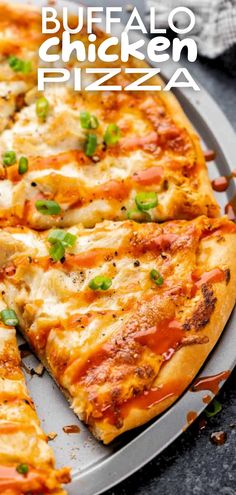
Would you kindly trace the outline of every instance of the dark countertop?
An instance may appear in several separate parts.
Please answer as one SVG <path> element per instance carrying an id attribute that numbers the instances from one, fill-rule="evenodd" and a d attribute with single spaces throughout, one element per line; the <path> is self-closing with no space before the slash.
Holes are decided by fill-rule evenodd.
<path id="1" fill-rule="evenodd" d="M 236 439 L 236 368 L 218 396 L 222 406 L 222 411 L 216 416 L 210 419 L 204 429 L 199 429 L 199 419 L 178 439 L 160 455 L 138 472 L 125 481 L 106 493 L 106 495 L 169 495 L 176 494 L 178 490 L 187 495 L 217 495 L 236 495 L 236 457 L 235 453 Z M 223 69 L 223 62 L 219 60 L 212 62 L 201 59 L 191 65 L 191 73 L 215 99 L 225 113 L 229 120 L 236 130 L 236 77 Z M 210 440 L 211 433 L 221 430 L 227 432 L 227 440 L 225 444 L 216 446 Z M 205 418 L 204 413 L 200 418 Z"/>

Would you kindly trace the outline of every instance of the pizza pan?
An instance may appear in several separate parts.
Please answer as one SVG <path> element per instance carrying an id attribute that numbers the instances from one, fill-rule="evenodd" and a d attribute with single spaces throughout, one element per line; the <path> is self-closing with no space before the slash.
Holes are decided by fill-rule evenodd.
<path id="1" fill-rule="evenodd" d="M 203 399 L 205 391 L 192 392 L 190 387 L 171 408 L 157 419 L 143 427 L 126 434 L 108 446 L 104 446 L 95 440 L 88 430 L 76 417 L 70 409 L 66 400 L 46 372 L 42 377 L 26 373 L 29 388 L 36 405 L 44 430 L 48 433 L 54 431 L 57 435 L 52 443 L 55 453 L 58 466 L 67 465 L 71 466 L 73 473 L 73 479 L 68 489 L 69 495 L 98 495 L 130 475 L 140 468 L 163 450 L 180 435 L 187 425 L 187 420 L 190 410 L 196 416 L 200 414 L 205 406 Z M 209 165 L 209 174 L 212 179 L 220 175 L 230 175 L 230 169 L 235 168 L 236 144 L 235 134 L 229 123 L 218 106 L 202 87 L 199 92 L 183 89 L 177 89 L 176 95 L 202 139 L 204 148 L 216 150 L 216 160 Z M 199 374 L 200 377 L 206 377 L 232 370 L 236 363 L 236 335 L 235 331 L 236 321 L 236 311 L 231 316 L 221 337 Z M 235 185 L 232 181 L 229 189 L 223 193 L 216 193 L 217 199 L 224 211 L 224 206 L 232 197 L 235 193 Z M 174 70 L 173 64 L 168 62 L 164 67 L 163 76 L 168 79 Z M 25 368 L 34 368 L 37 362 L 33 356 L 29 356 L 24 359 Z M 63 429 L 69 425 L 77 425 L 80 433 L 66 434 Z M 30 3 L 42 5 L 41 0 L 36 1 Z M 14 0 L 14 3 L 25 3 L 19 0 Z M 206 392 L 213 398 L 213 393 Z M 225 382 L 221 380 L 220 386 Z"/>

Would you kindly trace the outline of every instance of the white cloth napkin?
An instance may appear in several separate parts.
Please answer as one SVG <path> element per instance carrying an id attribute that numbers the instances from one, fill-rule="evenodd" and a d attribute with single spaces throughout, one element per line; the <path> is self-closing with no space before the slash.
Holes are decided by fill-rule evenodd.
<path id="1" fill-rule="evenodd" d="M 168 15 L 173 8 L 182 6 L 190 8 L 194 13 L 196 17 L 196 21 L 195 26 L 192 31 L 187 35 L 196 40 L 198 46 L 198 50 L 200 54 L 209 58 L 215 58 L 223 53 L 236 43 L 236 0 L 151 0 L 147 0 L 148 7 L 155 6 L 157 14 L 157 27 L 168 27 Z M 179 13 L 176 17 L 176 23 L 179 27 L 186 26 L 186 14 Z"/>

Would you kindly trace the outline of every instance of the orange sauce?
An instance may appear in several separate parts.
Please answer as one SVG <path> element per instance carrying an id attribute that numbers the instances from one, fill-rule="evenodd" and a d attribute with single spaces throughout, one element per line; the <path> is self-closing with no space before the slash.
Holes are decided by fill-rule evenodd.
<path id="1" fill-rule="evenodd" d="M 114 424 L 116 423 L 116 418 L 117 414 L 124 419 L 128 416 L 131 409 L 140 409 L 147 410 L 163 402 L 168 400 L 172 402 L 180 395 L 184 388 L 184 384 L 178 381 L 178 382 L 173 381 L 164 385 L 160 385 L 159 387 L 150 389 L 143 392 L 141 394 L 131 398 L 117 405 L 115 410 L 112 409 L 112 404 L 102 409 L 102 416 L 108 419 L 109 423 Z"/>
<path id="2" fill-rule="evenodd" d="M 92 250 L 73 255 L 71 254 L 67 254 L 65 260 L 65 267 L 68 268 L 78 268 L 76 267 L 85 268 L 91 268 L 104 261 L 105 258 L 111 256 L 111 258 L 114 254 L 114 250 L 106 248 L 98 248 L 93 250 Z"/>
<path id="3" fill-rule="evenodd" d="M 80 429 L 79 426 L 75 425 L 68 425 L 63 427 L 63 431 L 67 434 L 78 433 L 80 433 Z"/>
<path id="4" fill-rule="evenodd" d="M 187 415 L 187 422 L 189 426 L 197 417 L 197 413 L 193 411 L 189 411 Z"/>
<path id="5" fill-rule="evenodd" d="M 195 381 L 191 389 L 194 393 L 200 390 L 208 390 L 215 394 L 219 391 L 219 387 L 221 382 L 227 379 L 230 375 L 230 371 L 224 371 L 222 372 L 211 376 L 199 378 Z"/>
<path id="6" fill-rule="evenodd" d="M 222 176 L 217 178 L 212 181 L 212 186 L 214 190 L 218 192 L 222 192 L 226 191 L 229 185 L 229 181 L 227 177 L 226 176 Z"/>
<path id="7" fill-rule="evenodd" d="M 179 236 L 176 234 L 168 233 L 170 234 L 160 234 L 154 241 L 154 247 L 163 250 L 170 248 L 172 243 L 176 241 L 177 240 Z"/>
<path id="8" fill-rule="evenodd" d="M 204 152 L 204 156 L 206 161 L 211 161 L 215 160 L 216 156 L 216 154 L 214 150 L 205 150 Z"/>
<path id="9" fill-rule="evenodd" d="M 135 334 L 130 336 L 130 338 L 144 346 L 148 347 L 158 355 L 163 355 L 165 361 L 170 359 L 180 344 L 184 335 L 184 331 L 179 322 L 175 321 L 164 320 L 164 321 L 157 325 L 146 330 L 138 332 Z M 101 347 L 93 352 L 85 362 L 81 362 L 80 358 L 75 360 L 72 365 L 74 369 L 73 379 L 73 383 L 78 382 L 91 368 L 100 366 L 102 362 L 106 360 L 111 354 L 112 343 L 107 342 Z"/>
<path id="10" fill-rule="evenodd" d="M 156 167 L 151 167 L 137 172 L 132 176 L 133 180 L 143 185 L 147 185 L 156 184 L 160 183 L 164 173 L 163 167 L 159 166 L 154 166 Z"/>
<path id="11" fill-rule="evenodd" d="M 15 433 L 23 429 L 27 429 L 27 424 L 23 424 L 11 422 L 6 422 L 1 424 L 0 425 L 0 435 L 6 434 L 10 434 Z"/>
<path id="12" fill-rule="evenodd" d="M 197 271 L 192 273 L 192 277 L 195 283 L 195 287 L 198 288 L 202 285 L 206 283 L 214 283 L 221 282 L 225 280 L 225 272 L 219 268 L 215 268 L 208 272 L 206 272 L 199 276 Z"/>
<path id="13" fill-rule="evenodd" d="M 206 404 L 209 404 L 211 402 L 211 398 L 212 399 L 210 395 L 205 395 L 202 400 L 204 400 L 202 401 Z"/>
<path id="14" fill-rule="evenodd" d="M 130 192 L 131 186 L 127 180 L 125 181 L 111 180 L 94 188 L 91 195 L 91 198 L 96 199 L 94 198 L 102 199 L 100 198 L 111 199 L 115 199 L 120 201 L 128 197 L 128 196 Z"/>
<path id="15" fill-rule="evenodd" d="M 173 321 L 164 320 L 159 324 L 146 330 L 141 331 L 136 333 L 133 339 L 138 342 L 142 345 L 145 345 L 158 355 L 166 354 L 167 356 L 171 350 L 176 350 L 180 343 L 184 335 L 184 331 L 181 324 L 177 321 L 173 320 Z"/>
<path id="16" fill-rule="evenodd" d="M 30 469 L 27 475 L 23 475 L 17 472 L 16 469 L 17 466 L 13 467 L 9 466 L 0 466 L 0 493 L 5 493 L 5 490 L 16 490 L 17 494 L 19 489 L 19 495 L 23 492 L 38 490 L 45 488 L 45 483 L 44 481 L 45 475 L 41 474 L 35 470 Z"/>
<path id="17" fill-rule="evenodd" d="M 83 151 L 77 150 L 73 150 L 65 152 L 59 153 L 58 155 L 54 155 L 43 157 L 44 156 L 29 157 L 28 172 L 48 169 L 60 170 L 63 166 L 72 162 L 76 162 L 80 165 L 84 165 L 90 163 L 90 161 Z M 23 177 L 18 172 L 18 164 L 6 168 L 7 175 L 7 179 L 8 179 L 14 182 L 20 181 Z"/>

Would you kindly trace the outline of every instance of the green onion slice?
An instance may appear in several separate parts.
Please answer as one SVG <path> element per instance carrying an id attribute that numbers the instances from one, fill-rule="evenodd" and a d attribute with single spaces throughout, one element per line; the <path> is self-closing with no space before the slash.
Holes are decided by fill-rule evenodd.
<path id="1" fill-rule="evenodd" d="M 108 277 L 102 276 L 96 276 L 96 277 L 92 279 L 89 283 L 89 288 L 93 290 L 107 290 L 111 287 L 112 283 L 112 279 Z"/>
<path id="2" fill-rule="evenodd" d="M 59 261 L 64 257 L 65 253 L 65 248 L 61 242 L 54 242 L 52 246 L 49 251 L 50 256 L 55 262 Z"/>
<path id="3" fill-rule="evenodd" d="M 216 415 L 222 410 L 222 406 L 215 398 L 210 405 L 206 410 L 205 413 L 208 418 L 214 417 Z"/>
<path id="4" fill-rule="evenodd" d="M 161 285 L 163 284 L 164 280 L 160 273 L 157 270 L 153 269 L 152 269 L 150 273 L 150 279 L 154 281 L 156 285 L 160 286 Z"/>
<path id="5" fill-rule="evenodd" d="M 16 470 L 19 474 L 26 475 L 27 475 L 27 474 L 29 471 L 29 466 L 27 464 L 21 463 L 23 464 L 20 464 L 16 466 Z"/>
<path id="6" fill-rule="evenodd" d="M 117 144 L 120 138 L 120 129 L 116 124 L 112 123 L 113 124 L 109 124 L 106 130 L 104 137 L 104 142 L 108 145 L 113 145 Z"/>
<path id="7" fill-rule="evenodd" d="M 13 151 L 7 151 L 2 155 L 3 165 L 6 166 L 10 166 L 16 163 L 16 153 Z"/>
<path id="8" fill-rule="evenodd" d="M 99 122 L 96 116 L 95 115 L 91 115 L 89 112 L 85 111 L 81 111 L 80 114 L 80 123 L 82 128 L 85 129 L 95 129 L 99 126 Z"/>
<path id="9" fill-rule="evenodd" d="M 23 157 L 20 157 L 18 165 L 18 173 L 22 175 L 23 174 L 25 174 L 28 170 L 28 159 L 26 157 L 22 156 Z"/>
<path id="10" fill-rule="evenodd" d="M 94 134 L 89 133 L 87 137 L 87 140 L 85 146 L 85 154 L 88 156 L 93 156 L 94 153 L 96 149 L 97 145 L 97 136 Z"/>
<path id="11" fill-rule="evenodd" d="M 47 215 L 57 215 L 61 212 L 61 208 L 59 204 L 56 202 L 52 200 L 38 200 L 35 202 L 35 206 L 38 211 L 42 214 Z"/>
<path id="12" fill-rule="evenodd" d="M 13 71 L 18 72 L 22 72 L 22 73 L 27 75 L 28 74 L 32 71 L 32 65 L 30 61 L 26 61 L 22 60 L 15 56 L 10 56 L 8 60 L 9 65 Z"/>
<path id="13" fill-rule="evenodd" d="M 60 243 L 65 247 L 73 247 L 75 244 L 76 240 L 76 236 L 72 234 L 61 229 L 56 229 L 52 231 L 51 231 L 47 239 L 51 244 Z"/>
<path id="14" fill-rule="evenodd" d="M 38 98 L 36 102 L 36 113 L 39 118 L 40 119 L 44 121 L 45 121 L 48 115 L 49 111 L 49 102 L 45 96 L 42 96 Z"/>
<path id="15" fill-rule="evenodd" d="M 129 219 L 140 223 L 145 222 L 151 221 L 151 216 L 146 212 L 141 212 L 141 211 L 137 209 L 134 209 L 127 211 L 127 218 Z"/>
<path id="16" fill-rule="evenodd" d="M 16 314 L 14 310 L 9 308 L 2 310 L 0 314 L 1 318 L 1 319 L 5 325 L 10 326 L 15 326 L 19 324 L 19 322 Z"/>
<path id="17" fill-rule="evenodd" d="M 158 205 L 158 200 L 156 192 L 141 192 L 136 195 L 135 200 L 137 206 L 140 211 L 146 211 L 155 207 Z"/>

